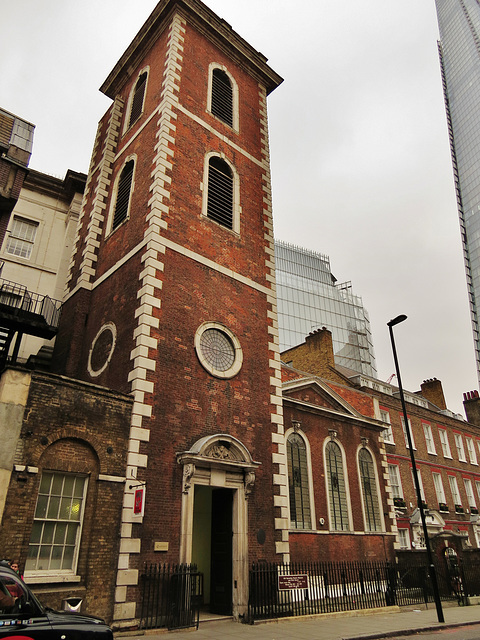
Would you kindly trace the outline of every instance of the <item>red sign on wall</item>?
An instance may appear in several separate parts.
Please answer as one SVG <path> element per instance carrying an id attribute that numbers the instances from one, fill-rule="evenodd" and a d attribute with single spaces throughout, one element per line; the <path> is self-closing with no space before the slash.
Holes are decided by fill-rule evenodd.
<path id="1" fill-rule="evenodd" d="M 144 514 L 144 487 L 136 489 L 134 495 L 134 505 L 133 509 L 134 515 L 138 515 L 143 516 Z"/>

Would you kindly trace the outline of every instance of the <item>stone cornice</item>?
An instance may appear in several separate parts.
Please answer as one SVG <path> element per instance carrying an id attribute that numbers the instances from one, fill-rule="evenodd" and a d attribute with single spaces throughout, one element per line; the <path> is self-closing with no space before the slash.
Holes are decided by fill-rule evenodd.
<path id="1" fill-rule="evenodd" d="M 162 0 L 158 4 L 100 88 L 100 91 L 112 99 L 117 95 L 158 37 L 167 27 L 171 20 L 172 13 L 179 12 L 186 19 L 188 23 L 192 24 L 207 38 L 213 42 L 238 64 L 248 68 L 251 74 L 264 84 L 267 90 L 267 94 L 273 91 L 284 80 L 267 65 L 267 58 L 252 47 L 232 29 L 230 25 L 219 17 L 199 0 Z"/>

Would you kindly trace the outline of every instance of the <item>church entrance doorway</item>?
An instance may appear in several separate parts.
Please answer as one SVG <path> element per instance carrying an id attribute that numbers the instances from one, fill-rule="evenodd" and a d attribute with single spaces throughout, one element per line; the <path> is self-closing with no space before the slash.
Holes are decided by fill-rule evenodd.
<path id="1" fill-rule="evenodd" d="M 255 480 L 255 470 L 258 466 L 242 443 L 228 434 L 216 434 L 197 441 L 190 450 L 177 455 L 178 462 L 183 465 L 182 523 L 180 538 L 180 563 L 195 563 L 204 577 L 203 598 L 205 607 L 209 612 L 225 615 L 233 615 L 236 619 L 246 614 L 248 607 L 248 498 Z"/>
<path id="2" fill-rule="evenodd" d="M 225 615 L 232 615 L 233 553 L 233 501 L 234 491 L 230 489 L 208 487 L 197 485 L 195 489 L 192 546 L 192 561 L 203 575 L 204 585 L 204 604 L 206 609 L 213 613 Z"/>

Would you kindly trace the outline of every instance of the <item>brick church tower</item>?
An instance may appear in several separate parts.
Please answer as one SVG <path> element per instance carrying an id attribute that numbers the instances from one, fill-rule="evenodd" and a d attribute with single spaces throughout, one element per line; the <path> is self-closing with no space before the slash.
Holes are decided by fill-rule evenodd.
<path id="1" fill-rule="evenodd" d="M 205 577 L 205 600 L 213 611 L 243 615 L 248 602 L 248 568 L 251 561 L 288 561 L 288 505 L 275 290 L 274 255 L 266 96 L 282 82 L 265 59 L 199 0 L 161 0 L 100 89 L 113 101 L 98 127 L 70 271 L 55 357 L 58 372 L 134 395 L 128 455 L 114 617 L 120 627 L 138 618 L 139 578 L 144 562 L 196 562 Z"/>

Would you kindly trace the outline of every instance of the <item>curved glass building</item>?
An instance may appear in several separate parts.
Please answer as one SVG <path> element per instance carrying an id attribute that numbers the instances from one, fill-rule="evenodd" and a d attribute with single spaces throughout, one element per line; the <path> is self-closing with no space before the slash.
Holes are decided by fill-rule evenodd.
<path id="1" fill-rule="evenodd" d="M 353 294 L 350 281 L 338 284 L 331 271 L 329 257 L 276 239 L 275 247 L 278 315 L 281 352 L 302 343 L 310 332 L 324 326 L 332 332 L 333 344 L 336 364 L 347 367 L 357 372 L 373 377 L 377 376 L 376 366 L 368 314 L 359 296 Z"/>

